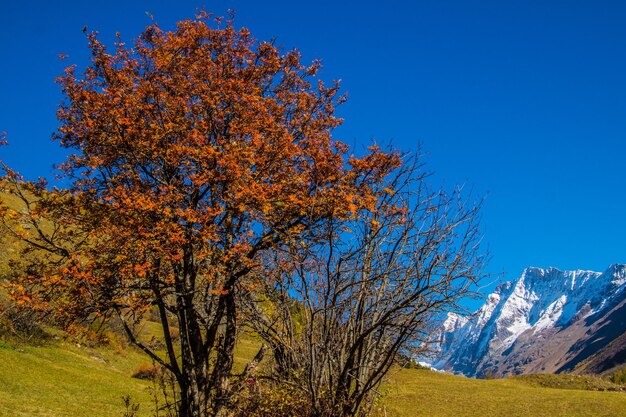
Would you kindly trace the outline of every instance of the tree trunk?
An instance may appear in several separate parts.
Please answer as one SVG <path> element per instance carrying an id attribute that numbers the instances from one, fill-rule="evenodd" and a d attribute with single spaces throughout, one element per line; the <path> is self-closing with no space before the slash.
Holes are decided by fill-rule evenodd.
<path id="1" fill-rule="evenodd" d="M 206 417 L 206 413 L 203 414 L 201 407 L 200 399 L 198 393 L 197 385 L 193 382 L 186 385 L 180 387 L 180 395 L 181 401 L 179 406 L 178 415 L 180 417 Z"/>

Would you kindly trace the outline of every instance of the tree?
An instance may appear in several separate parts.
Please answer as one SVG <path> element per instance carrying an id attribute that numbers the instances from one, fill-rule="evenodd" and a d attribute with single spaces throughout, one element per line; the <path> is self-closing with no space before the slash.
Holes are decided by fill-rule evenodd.
<path id="1" fill-rule="evenodd" d="M 374 210 L 377 200 L 374 186 L 401 163 L 397 154 L 373 147 L 363 158 L 347 157 L 347 146 L 331 138 L 331 130 L 342 122 L 333 113 L 339 101 L 337 83 L 327 86 L 315 78 L 321 64 L 302 65 L 298 51 L 282 53 L 269 42 L 257 43 L 246 29 L 235 29 L 232 20 L 213 24 L 206 14 L 179 23 L 175 31 L 167 33 L 154 24 L 146 28 L 131 48 L 118 39 L 111 53 L 93 32 L 87 36 L 93 59 L 81 77 L 72 65 L 59 80 L 66 99 L 57 112 L 60 126 L 54 138 L 73 153 L 60 168 L 69 188 L 51 190 L 44 184 L 24 183 L 5 166 L 6 176 L 28 204 L 27 212 L 10 214 L 34 225 L 29 233 L 14 232 L 33 246 L 48 253 L 51 263 L 33 263 L 28 272 L 16 278 L 10 290 L 12 296 L 71 323 L 77 320 L 119 318 L 131 342 L 174 375 L 180 391 L 179 416 L 184 417 L 217 415 L 229 404 L 239 384 L 230 383 L 237 332 L 242 320 L 241 293 L 254 292 L 259 277 L 270 276 L 265 259 L 279 246 L 296 248 L 309 231 L 332 219 L 349 218 L 364 210 Z M 165 356 L 161 356 L 140 340 L 135 326 L 150 309 L 157 309 L 164 336 Z M 170 335 L 174 325 L 180 330 L 178 346 Z"/>
<path id="2" fill-rule="evenodd" d="M 251 321 L 251 325 L 270 347 L 275 358 L 276 380 L 298 389 L 311 405 L 313 417 L 355 416 L 368 413 L 380 383 L 399 357 L 414 358 L 427 347 L 433 326 L 442 314 L 458 307 L 458 301 L 472 292 L 472 287 L 480 278 L 484 258 L 479 249 L 478 205 L 467 205 L 459 189 L 450 194 L 429 190 L 427 175 L 417 157 L 406 156 L 404 165 L 374 188 L 377 199 L 376 207 L 353 218 L 328 218 L 316 230 L 310 230 L 299 248 L 285 247 L 272 253 L 275 279 L 260 281 L 265 285 L 264 298 L 258 298 L 259 292 L 248 292 L 246 306 L 252 312 L 246 315 Z"/>

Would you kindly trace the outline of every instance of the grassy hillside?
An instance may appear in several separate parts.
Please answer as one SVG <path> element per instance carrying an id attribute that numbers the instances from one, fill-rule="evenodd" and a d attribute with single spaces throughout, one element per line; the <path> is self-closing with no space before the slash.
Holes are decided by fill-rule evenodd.
<path id="1" fill-rule="evenodd" d="M 386 387 L 386 394 L 382 403 L 386 407 L 387 416 L 406 417 L 428 416 L 433 417 L 456 417 L 491 416 L 514 417 L 601 416 L 612 417 L 626 415 L 626 394 L 622 392 L 605 392 L 571 389 L 561 389 L 542 387 L 520 378 L 511 378 L 496 380 L 478 380 L 443 374 L 422 370 L 402 370 L 394 375 Z"/>
<path id="2" fill-rule="evenodd" d="M 149 383 L 131 378 L 132 371 L 147 359 L 141 354 L 129 348 L 122 352 L 101 348 L 95 349 L 59 341 L 53 341 L 47 346 L 25 346 L 0 343 L 0 417 L 36 416 L 41 417 L 121 417 L 123 409 L 122 396 L 130 395 L 141 404 L 140 416 L 151 416 Z M 533 379 L 519 378 L 496 380 L 477 380 L 420 370 L 401 370 L 393 374 L 390 380 L 383 388 L 383 398 L 380 404 L 379 415 L 388 417 L 451 416 L 547 416 L 613 417 L 626 414 L 626 393 L 547 388 Z M 238 354 L 238 358 L 248 357 L 254 350 L 254 341 L 245 344 Z M 550 386 L 558 385 L 558 380 L 550 382 Z"/>
<path id="3" fill-rule="evenodd" d="M 139 402 L 144 404 L 140 411 L 144 411 L 143 416 L 149 416 L 148 409 L 149 399 L 147 382 L 131 378 L 130 374 L 134 368 L 146 360 L 140 354 L 128 349 L 121 353 L 105 349 L 91 349 L 70 344 L 56 342 L 49 346 L 12 345 L 0 342 L 0 417 L 85 417 L 96 416 L 105 417 L 112 416 L 120 417 L 123 409 L 122 395 L 130 395 Z"/>
<path id="4" fill-rule="evenodd" d="M 18 256 L 18 248 L 20 245 L 15 238 L 0 225 L 0 279 L 4 277 L 9 271 L 8 267 L 9 260 L 14 259 Z M 0 180 L 0 202 L 8 206 L 13 210 L 23 210 L 23 205 L 16 197 L 4 192 L 6 184 Z"/>

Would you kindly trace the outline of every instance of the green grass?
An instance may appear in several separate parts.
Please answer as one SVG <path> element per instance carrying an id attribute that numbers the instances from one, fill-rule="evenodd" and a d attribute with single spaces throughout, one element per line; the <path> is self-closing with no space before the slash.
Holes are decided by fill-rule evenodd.
<path id="1" fill-rule="evenodd" d="M 262 343 L 258 336 L 245 333 L 239 339 L 234 354 L 234 366 L 232 371 L 234 374 L 241 373 L 250 360 L 256 355 Z M 145 343 L 149 342 L 153 338 L 163 341 L 163 331 L 160 324 L 152 321 L 145 321 L 141 326 L 139 340 Z M 164 348 L 153 351 L 166 360 L 167 356 Z M 175 344 L 175 350 L 178 352 L 177 346 L 179 345 Z"/>
<path id="2" fill-rule="evenodd" d="M 532 374 L 530 375 L 519 375 L 512 378 L 522 381 L 532 386 L 565 389 L 604 391 L 613 391 L 626 392 L 626 385 L 616 384 L 607 379 L 591 375 L 570 375 L 564 374 L 560 375 L 546 374 Z"/>
<path id="3" fill-rule="evenodd" d="M 129 395 L 140 404 L 140 416 L 146 417 L 152 414 L 148 387 L 150 383 L 131 378 L 132 371 L 143 362 L 149 362 L 143 354 L 129 347 L 120 353 L 108 348 L 90 348 L 66 342 L 54 340 L 43 346 L 16 345 L 0 341 L 0 417 L 121 417 L 123 410 L 122 395 Z M 626 393 L 590 391 L 586 389 L 604 389 L 604 381 L 566 376 L 530 376 L 493 380 L 478 380 L 421 370 L 403 369 L 392 374 L 389 381 L 382 388 L 383 396 L 377 415 L 391 417 L 457 417 L 461 416 L 546 417 L 613 417 L 626 415 Z M 258 342 L 252 338 L 244 338 L 236 353 L 238 368 L 257 352 Z"/>
<path id="4" fill-rule="evenodd" d="M 626 415 L 626 394 L 622 392 L 607 392 L 541 387 L 519 378 L 511 378 L 495 380 L 479 380 L 421 370 L 406 370 L 396 372 L 383 389 L 383 396 L 379 414 L 391 417 L 418 417 L 422 416 L 435 417 L 472 417 L 476 416 L 505 417 L 614 417 Z"/>
<path id="5" fill-rule="evenodd" d="M 130 395 L 138 402 L 143 403 L 140 416 L 149 416 L 149 400 L 148 383 L 130 377 L 133 368 L 146 359 L 142 355 L 130 349 L 120 353 L 107 349 L 93 349 L 57 342 L 42 346 L 15 345 L 3 341 L 0 346 L 0 417 L 7 417 L 121 417 L 123 408 L 122 395 Z"/>
<path id="6" fill-rule="evenodd" d="M 21 244 L 8 232 L 2 227 L 0 227 L 0 241 L 2 244 L 0 247 L 0 279 L 9 273 L 9 261 L 17 258 Z M 5 204 L 13 210 L 22 210 L 23 206 L 16 197 L 7 193 L 2 191 L 3 187 L 2 181 L 0 181 L 0 204 Z"/>
<path id="7" fill-rule="evenodd" d="M 124 409 L 122 397 L 129 394 L 135 402 L 140 404 L 140 416 L 152 416 L 153 407 L 150 399 L 151 383 L 132 378 L 133 371 L 143 363 L 152 363 L 147 356 L 133 348 L 127 348 L 120 352 L 109 348 L 91 348 L 74 342 L 70 343 L 58 340 L 51 340 L 39 346 L 14 343 L 0 340 L 0 413 L 0 417 L 121 417 Z M 260 342 L 252 337 L 245 337 L 238 345 L 235 355 L 235 372 L 240 372 L 250 358 L 256 355 Z M 156 323 L 147 323 L 144 329 L 148 335 L 160 331 Z"/>

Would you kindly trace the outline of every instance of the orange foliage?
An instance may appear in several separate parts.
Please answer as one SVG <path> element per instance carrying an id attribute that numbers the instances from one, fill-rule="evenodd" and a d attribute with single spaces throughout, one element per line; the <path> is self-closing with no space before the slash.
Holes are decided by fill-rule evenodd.
<path id="1" fill-rule="evenodd" d="M 64 216 L 89 237 L 90 244 L 58 273 L 47 277 L 45 282 L 101 290 L 114 286 L 109 302 L 131 307 L 134 303 L 151 303 L 150 298 L 135 294 L 151 290 L 143 281 L 176 282 L 181 271 L 193 267 L 201 279 L 214 281 L 219 291 L 230 276 L 242 277 L 261 264 L 256 262 L 259 254 L 304 232 L 325 216 L 352 216 L 362 209 L 373 210 L 377 198 L 370 187 L 399 164 L 399 157 L 372 146 L 367 156 L 344 158 L 348 146 L 332 139 L 331 130 L 342 122 L 334 114 L 339 84 L 325 85 L 322 81 L 312 82 L 321 64 L 302 65 L 298 50 L 282 55 L 272 43 L 254 41 L 247 29 L 237 30 L 230 22 L 224 29 L 213 29 L 204 16 L 196 20 L 182 21 L 175 32 L 165 32 L 155 25 L 148 27 L 131 49 L 120 41 L 110 53 L 93 32 L 88 37 L 93 54 L 92 63 L 80 77 L 72 65 L 59 80 L 67 99 L 57 113 L 61 124 L 56 139 L 65 147 L 78 151 L 61 167 L 74 181 L 71 196 L 71 211 L 80 218 Z"/>

